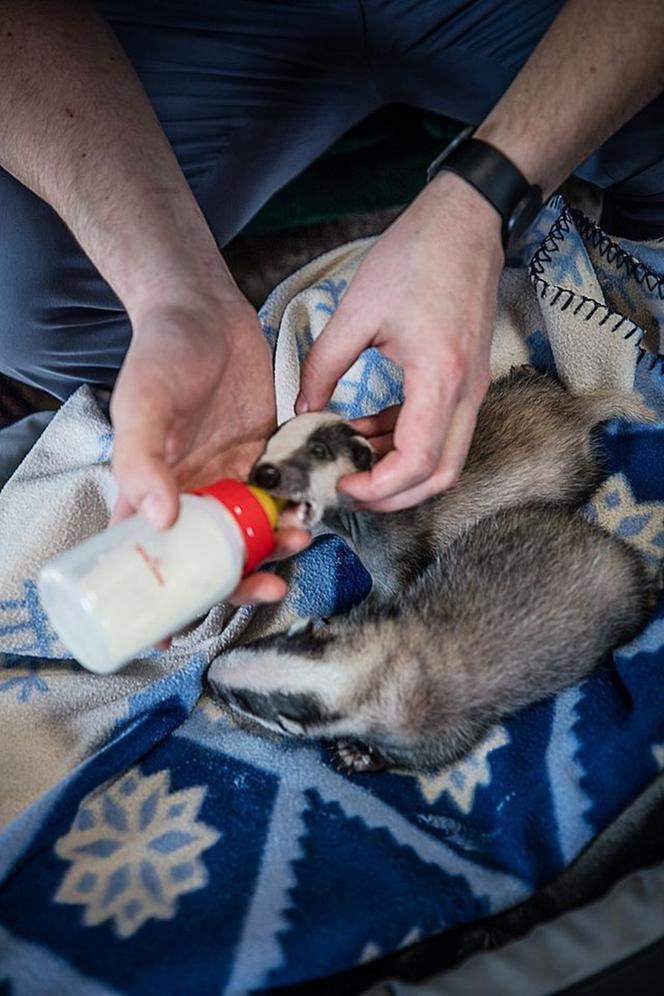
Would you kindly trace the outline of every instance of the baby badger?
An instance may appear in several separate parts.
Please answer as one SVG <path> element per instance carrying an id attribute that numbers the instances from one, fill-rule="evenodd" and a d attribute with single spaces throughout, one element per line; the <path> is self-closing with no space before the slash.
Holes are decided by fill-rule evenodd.
<path id="1" fill-rule="evenodd" d="M 335 741 L 339 762 L 349 770 L 368 771 L 387 767 L 432 770 L 461 757 L 499 719 L 584 677 L 611 648 L 631 638 L 642 628 L 654 599 L 652 579 L 636 554 L 622 541 L 587 523 L 575 509 L 598 482 L 599 473 L 592 433 L 595 424 L 614 415 L 635 418 L 649 417 L 637 399 L 615 393 L 573 398 L 552 380 L 522 368 L 492 386 L 481 410 L 468 461 L 456 486 L 418 508 L 385 515 L 349 512 L 335 487 L 340 476 L 372 464 L 371 448 L 348 424 L 330 414 L 300 416 L 278 429 L 254 470 L 252 479 L 299 504 L 302 520 L 319 531 L 332 531 L 347 538 L 371 573 L 375 589 L 364 603 L 328 624 L 265 638 L 227 654 L 209 673 L 213 688 L 232 708 L 279 732 Z"/>
<path id="2" fill-rule="evenodd" d="M 340 476 L 369 468 L 375 458 L 369 443 L 340 418 L 330 413 L 314 413 L 298 417 L 280 426 L 252 471 L 253 482 L 284 498 L 297 503 L 300 522 L 316 534 L 329 532 L 343 537 L 360 558 L 373 579 L 372 599 L 393 598 L 437 556 L 449 541 L 474 522 L 501 509 L 542 501 L 579 506 L 601 481 L 598 445 L 593 428 L 614 416 L 637 421 L 652 421 L 653 416 L 637 396 L 609 390 L 584 396 L 572 396 L 559 383 L 529 367 L 519 367 L 492 384 L 481 407 L 468 457 L 459 481 L 451 489 L 413 508 L 381 516 L 370 512 L 350 513 L 350 503 L 335 489 Z"/>

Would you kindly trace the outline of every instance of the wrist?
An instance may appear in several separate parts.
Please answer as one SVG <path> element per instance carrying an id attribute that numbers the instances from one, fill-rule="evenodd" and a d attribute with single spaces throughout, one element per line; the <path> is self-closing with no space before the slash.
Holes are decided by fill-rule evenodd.
<path id="1" fill-rule="evenodd" d="M 255 311 L 230 278 L 230 283 L 206 275 L 177 273 L 172 275 L 166 282 L 150 285 L 127 309 L 134 335 L 139 337 L 154 334 L 162 336 L 170 332 L 182 332 L 193 337 L 193 342 L 198 336 L 203 340 L 211 337 L 218 340 L 228 332 L 231 337 L 234 329 L 249 322 L 258 324 Z"/>
<path id="2" fill-rule="evenodd" d="M 96 261 L 131 317 L 161 306 L 195 307 L 198 299 L 237 298 L 239 291 L 204 219 L 192 197 L 164 196 L 162 204 L 157 203 L 149 196 L 136 198 L 139 209 L 135 218 L 125 215 L 114 224 L 113 236 L 97 246 Z M 110 224 L 115 220 L 111 214 Z"/>
<path id="3" fill-rule="evenodd" d="M 485 258 L 493 259 L 501 268 L 504 262 L 504 254 L 501 235 L 502 218 L 494 206 L 464 178 L 449 171 L 443 170 L 433 178 L 423 192 L 429 195 L 428 207 L 439 219 L 441 225 L 456 224 L 461 229 L 465 243 L 476 249 Z"/>
<path id="4" fill-rule="evenodd" d="M 190 315 L 193 319 L 199 316 L 202 323 L 208 323 L 216 316 L 217 320 L 227 310 L 247 303 L 231 276 L 222 269 L 211 266 L 207 268 L 200 266 L 194 268 L 173 265 L 165 266 L 159 274 L 151 274 L 128 292 L 122 299 L 133 326 L 139 326 L 151 316 L 175 314 Z"/>
<path id="5" fill-rule="evenodd" d="M 532 123 L 507 121 L 493 112 L 474 132 L 472 136 L 490 144 L 510 160 L 530 183 L 539 186 L 542 192 L 543 201 L 547 200 L 567 175 L 564 164 L 559 159 L 544 138 L 534 137 Z"/>

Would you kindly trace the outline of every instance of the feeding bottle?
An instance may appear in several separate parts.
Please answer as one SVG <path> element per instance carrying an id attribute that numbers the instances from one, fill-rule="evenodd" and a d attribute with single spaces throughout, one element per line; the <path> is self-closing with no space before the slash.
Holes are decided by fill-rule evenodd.
<path id="1" fill-rule="evenodd" d="M 158 532 L 138 513 L 48 562 L 41 571 L 38 583 L 42 603 L 56 632 L 77 660 L 91 671 L 104 674 L 113 672 L 143 651 L 196 619 L 234 590 L 243 575 L 248 574 L 274 549 L 279 503 L 261 489 L 228 479 L 181 496 L 179 517 L 172 527 Z"/>

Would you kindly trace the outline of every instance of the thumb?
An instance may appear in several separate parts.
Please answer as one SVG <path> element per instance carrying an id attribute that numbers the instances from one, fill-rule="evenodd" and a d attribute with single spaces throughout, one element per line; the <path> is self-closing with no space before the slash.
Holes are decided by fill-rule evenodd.
<path id="1" fill-rule="evenodd" d="M 167 465 L 165 457 L 168 420 L 164 413 L 140 403 L 136 405 L 134 401 L 134 409 L 129 417 L 122 410 L 114 412 L 115 435 L 113 449 L 112 466 L 122 498 L 135 509 L 141 511 L 155 528 L 161 529 L 172 525 L 178 514 L 178 492 L 173 474 Z"/>
<path id="2" fill-rule="evenodd" d="M 343 303 L 310 349 L 303 364 L 301 372 L 300 392 L 295 407 L 297 413 L 301 414 L 307 411 L 318 411 L 325 407 L 342 375 L 350 368 L 370 342 L 370 335 L 356 320 L 348 318 Z"/>

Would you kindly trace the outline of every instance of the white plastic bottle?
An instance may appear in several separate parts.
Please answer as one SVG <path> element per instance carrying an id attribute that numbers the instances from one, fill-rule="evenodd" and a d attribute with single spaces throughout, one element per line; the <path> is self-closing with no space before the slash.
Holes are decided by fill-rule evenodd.
<path id="1" fill-rule="evenodd" d="M 224 480 L 191 494 L 182 494 L 178 519 L 172 527 L 158 532 L 138 513 L 48 562 L 41 571 L 38 582 L 41 601 L 57 634 L 80 663 L 95 673 L 112 673 L 143 651 L 196 619 L 234 590 L 241 578 L 272 552 L 279 504 L 262 490 L 231 480 Z"/>

